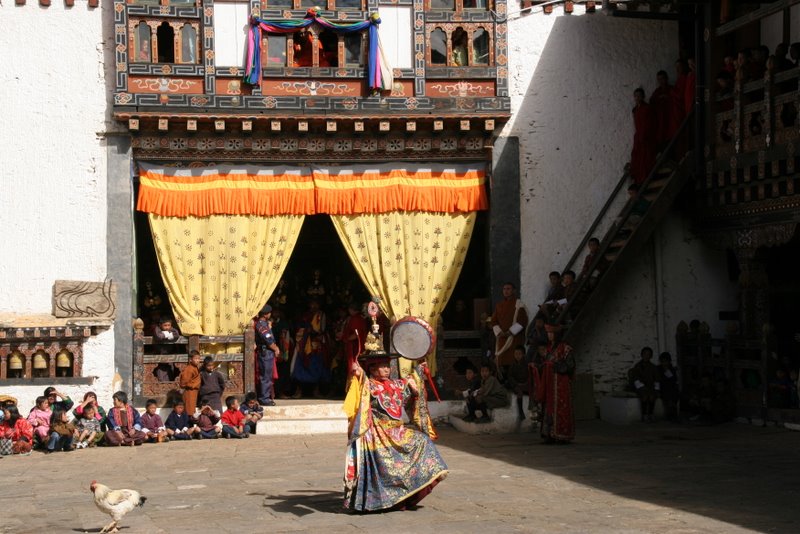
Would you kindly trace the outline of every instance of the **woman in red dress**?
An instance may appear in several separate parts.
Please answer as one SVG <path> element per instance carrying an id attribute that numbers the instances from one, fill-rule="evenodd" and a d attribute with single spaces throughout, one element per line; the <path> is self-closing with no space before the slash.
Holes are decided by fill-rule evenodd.
<path id="1" fill-rule="evenodd" d="M 637 88 L 634 93 L 635 106 L 632 110 L 633 114 L 635 131 L 630 163 L 630 174 L 635 184 L 643 183 L 655 164 L 655 151 L 652 112 L 650 107 L 645 100 L 645 94 L 643 88 Z"/>
<path id="2" fill-rule="evenodd" d="M 559 443 L 566 444 L 573 440 L 575 435 L 575 427 L 571 385 L 575 369 L 575 361 L 572 355 L 572 347 L 560 341 L 560 326 L 547 324 L 545 327 L 548 337 L 547 354 L 540 367 L 534 367 L 535 398 L 542 406 L 541 435 L 546 443 Z"/>

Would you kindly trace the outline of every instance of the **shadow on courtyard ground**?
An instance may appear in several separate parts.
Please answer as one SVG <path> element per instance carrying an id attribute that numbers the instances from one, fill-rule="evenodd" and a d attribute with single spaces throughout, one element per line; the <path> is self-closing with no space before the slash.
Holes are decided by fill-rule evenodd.
<path id="1" fill-rule="evenodd" d="M 441 429 L 440 446 L 503 462 L 504 476 L 513 476 L 515 466 L 533 469 L 625 498 L 681 510 L 759 531 L 797 532 L 797 503 L 800 496 L 800 433 L 773 427 L 764 428 L 735 423 L 703 427 L 683 426 L 664 423 L 619 427 L 596 421 L 585 421 L 578 424 L 576 442 L 567 446 L 542 444 L 537 433 L 471 436 L 467 439 L 449 426 Z"/>

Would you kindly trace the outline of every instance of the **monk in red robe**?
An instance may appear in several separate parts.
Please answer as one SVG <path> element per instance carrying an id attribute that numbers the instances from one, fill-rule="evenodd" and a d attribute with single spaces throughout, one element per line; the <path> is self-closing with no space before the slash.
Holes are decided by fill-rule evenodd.
<path id="1" fill-rule="evenodd" d="M 305 30 L 294 34 L 293 45 L 294 49 L 293 62 L 293 67 L 309 67 L 313 66 L 313 56 L 314 38 L 311 32 Z M 318 48 L 321 48 L 321 43 L 317 42 Z"/>
<path id="2" fill-rule="evenodd" d="M 635 131 L 630 163 L 630 174 L 635 184 L 640 184 L 644 182 L 655 164 L 655 148 L 653 140 L 653 122 L 651 108 L 646 102 L 643 88 L 637 88 L 634 93 L 635 106 L 632 110 L 633 114 Z"/>
<path id="3" fill-rule="evenodd" d="M 653 114 L 653 124 L 654 140 L 657 150 L 661 150 L 667 145 L 674 135 L 679 125 L 675 124 L 673 118 L 673 88 L 669 83 L 668 74 L 663 69 L 657 73 L 657 87 L 653 92 L 650 98 L 650 104 Z"/>
<path id="4" fill-rule="evenodd" d="M 534 383 L 534 394 L 536 402 L 540 403 L 542 416 L 540 430 L 543 440 L 547 443 L 567 443 L 573 440 L 575 435 L 575 426 L 571 387 L 575 369 L 575 361 L 572 355 L 572 347 L 560 341 L 560 325 L 545 325 L 548 338 L 548 344 L 546 350 L 546 356 L 533 367 Z"/>
<path id="5" fill-rule="evenodd" d="M 684 91 L 684 111 L 688 114 L 692 109 L 694 105 L 695 96 L 696 74 L 695 69 L 696 67 L 694 58 L 689 58 L 687 61 L 688 69 Z"/>
<path id="6" fill-rule="evenodd" d="M 491 324 L 496 340 L 495 355 L 497 364 L 499 368 L 510 366 L 514 361 L 514 347 L 525 345 L 525 327 L 528 323 L 528 315 L 522 301 L 516 298 L 516 290 L 514 284 L 508 282 L 502 287 L 503 300 L 497 303 L 492 317 Z"/>

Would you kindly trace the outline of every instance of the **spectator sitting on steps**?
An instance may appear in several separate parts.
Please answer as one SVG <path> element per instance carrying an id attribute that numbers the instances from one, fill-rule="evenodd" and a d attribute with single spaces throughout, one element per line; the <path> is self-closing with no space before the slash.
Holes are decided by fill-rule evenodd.
<path id="1" fill-rule="evenodd" d="M 491 421 L 488 410 L 507 406 L 509 402 L 507 391 L 492 373 L 490 366 L 487 364 L 483 364 L 480 370 L 481 378 L 481 387 L 472 394 L 467 397 L 467 408 L 469 413 L 463 420 L 467 422 L 487 423 Z M 479 419 L 476 416 L 476 411 L 481 411 L 482 415 Z"/>

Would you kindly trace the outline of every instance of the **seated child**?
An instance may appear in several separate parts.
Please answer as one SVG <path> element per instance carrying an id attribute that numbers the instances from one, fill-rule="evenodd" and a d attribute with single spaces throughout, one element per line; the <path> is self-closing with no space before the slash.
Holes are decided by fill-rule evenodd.
<path id="1" fill-rule="evenodd" d="M 514 361 L 509 367 L 506 376 L 506 386 L 516 397 L 516 402 L 518 409 L 518 418 L 521 420 L 525 418 L 525 413 L 523 407 L 523 396 L 529 394 L 529 370 L 528 365 L 525 361 L 525 347 L 520 345 L 514 348 Z"/>
<path id="2" fill-rule="evenodd" d="M 467 397 L 467 408 L 469 413 L 464 419 L 464 421 L 471 422 L 486 423 L 491 421 L 487 409 L 503 407 L 508 404 L 508 392 L 491 372 L 491 367 L 487 364 L 481 365 L 481 387 L 471 395 Z M 476 411 L 481 411 L 482 415 L 480 419 L 476 419 Z"/>
<path id="3" fill-rule="evenodd" d="M 72 446 L 76 431 L 76 426 L 69 421 L 68 412 L 57 408 L 53 412 L 50 425 L 50 436 L 45 453 L 51 453 L 58 450 L 69 451 L 73 451 Z"/>
<path id="4" fill-rule="evenodd" d="M 92 447 L 96 444 L 103 435 L 101 427 L 101 423 L 96 416 L 96 407 L 92 404 L 88 404 L 83 408 L 81 416 L 75 419 L 75 423 L 77 430 L 78 437 L 77 438 L 76 449 Z"/>
<path id="5" fill-rule="evenodd" d="M 34 440 L 40 443 L 43 447 L 48 443 L 50 432 L 50 421 L 52 417 L 52 412 L 47 397 L 39 396 L 36 400 L 35 406 L 29 414 L 28 421 L 33 429 Z"/>
<path id="6" fill-rule="evenodd" d="M 469 395 L 473 393 L 480 388 L 481 382 L 480 377 L 476 371 L 475 367 L 470 363 L 465 369 L 465 373 L 466 389 L 462 390 L 456 389 L 455 391 L 457 395 L 461 396 L 465 399 L 469 397 Z"/>
<path id="7" fill-rule="evenodd" d="M 183 401 L 179 401 L 174 404 L 173 410 L 167 418 L 165 425 L 168 436 L 173 440 L 189 440 L 195 437 L 199 437 L 200 428 L 191 420 L 189 415 L 185 410 L 185 405 Z"/>
<path id="8" fill-rule="evenodd" d="M 245 402 L 241 405 L 240 410 L 245 417 L 245 427 L 250 434 L 255 434 L 258 421 L 262 419 L 264 414 L 263 407 L 260 406 L 257 401 L 257 394 L 254 392 L 248 392 L 245 397 Z"/>
<path id="9" fill-rule="evenodd" d="M 12 403 L 6 403 L 3 408 L 3 418 L 0 424 L 0 438 L 7 439 L 12 442 L 12 447 L 10 452 L 14 454 L 30 454 L 32 448 L 33 434 L 33 430 L 27 419 L 21 416 L 16 405 Z M 9 454 L 5 451 L 4 454 Z"/>
<path id="10" fill-rule="evenodd" d="M 99 431 L 95 434 L 94 443 L 89 443 L 89 446 L 99 445 L 104 442 L 104 433 L 107 428 L 107 414 L 104 408 L 97 402 L 96 392 L 90 391 L 84 395 L 82 403 L 75 408 L 72 413 L 78 421 L 81 421 L 85 410 L 90 406 L 92 406 L 94 410 L 94 418 L 99 424 Z"/>
<path id="11" fill-rule="evenodd" d="M 205 405 L 201 409 L 197 419 L 197 425 L 200 431 L 200 437 L 204 439 L 215 439 L 219 437 L 220 430 L 216 425 L 220 420 L 219 413 L 209 406 Z"/>
<path id="12" fill-rule="evenodd" d="M 249 434 L 245 427 L 245 416 L 240 410 L 239 401 L 233 396 L 228 396 L 225 400 L 227 409 L 222 416 L 222 435 L 226 438 L 233 438 L 237 439 L 248 438 Z"/>
<path id="13" fill-rule="evenodd" d="M 147 437 L 142 430 L 140 415 L 132 406 L 128 404 L 128 398 L 126 393 L 122 391 L 117 391 L 112 397 L 114 406 L 109 412 L 107 418 L 107 424 L 108 430 L 105 435 L 107 443 L 112 446 L 138 446 L 142 444 Z"/>
<path id="14" fill-rule="evenodd" d="M 165 426 L 160 416 L 157 412 L 157 402 L 153 399 L 149 399 L 146 403 L 146 412 L 141 417 L 142 431 L 146 434 L 148 443 L 161 443 L 167 440 L 167 434 Z"/>

